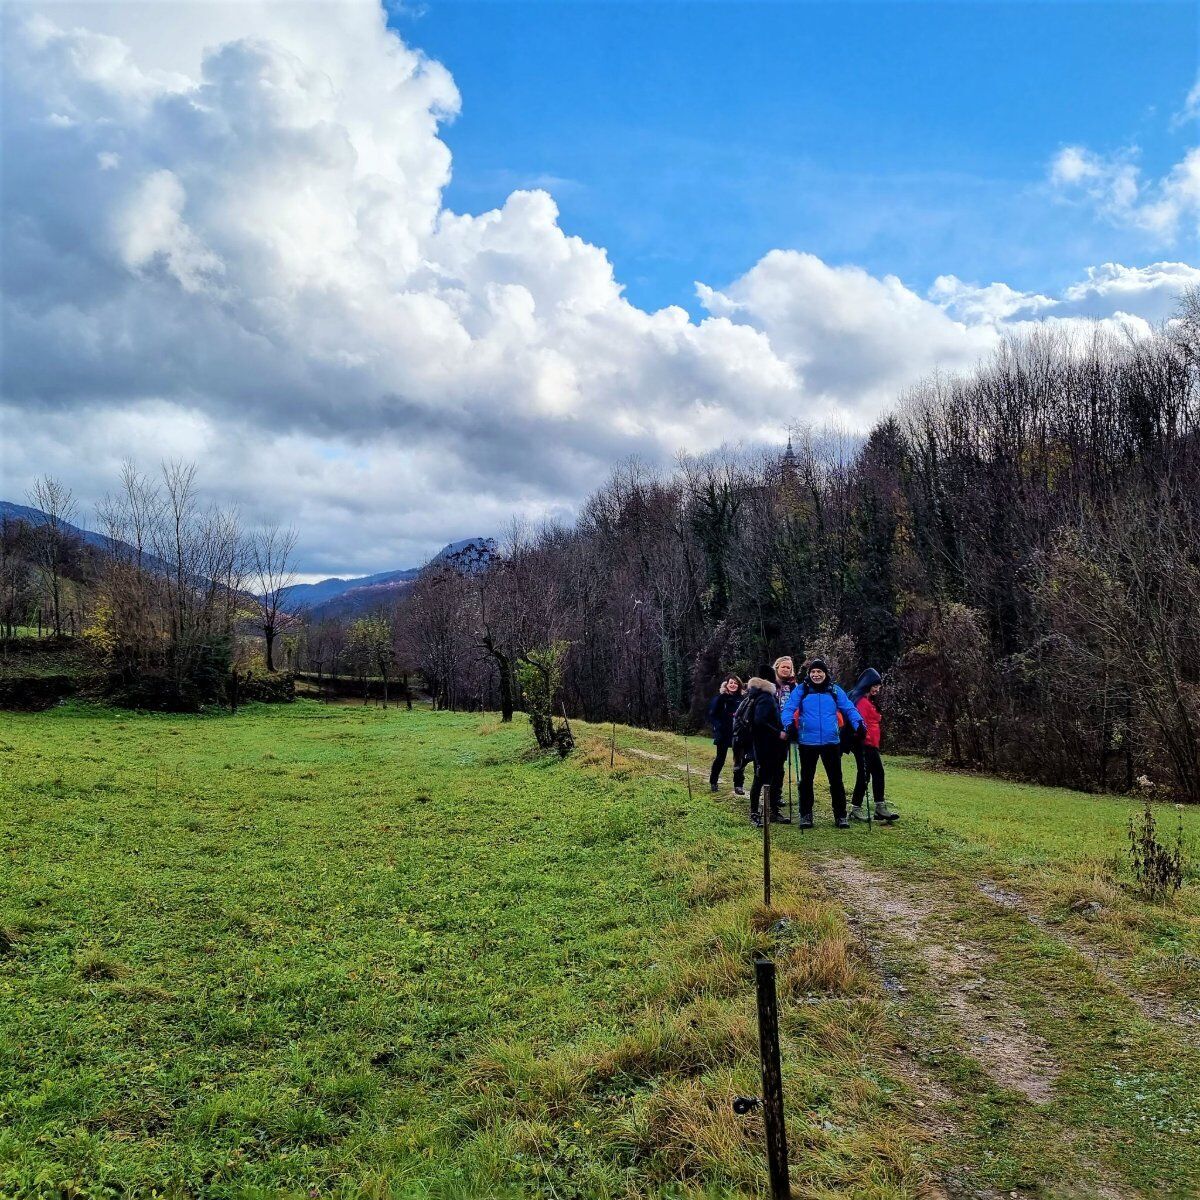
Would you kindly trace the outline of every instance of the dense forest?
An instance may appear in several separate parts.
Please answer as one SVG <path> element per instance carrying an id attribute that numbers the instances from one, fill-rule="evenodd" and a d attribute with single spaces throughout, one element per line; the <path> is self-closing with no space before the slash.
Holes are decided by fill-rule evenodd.
<path id="1" fill-rule="evenodd" d="M 48 517 L 41 525 L 6 521 L 0 529 L 0 619 L 11 650 L 30 624 L 88 647 L 106 696 L 136 706 L 190 708 L 236 699 L 239 679 L 263 698 L 292 694 L 268 681 L 297 670 L 368 696 L 424 689 L 438 707 L 515 709 L 541 709 L 653 727 L 700 728 L 708 701 L 725 672 L 764 673 L 776 655 L 824 656 L 844 683 L 869 664 L 883 672 L 887 745 L 958 764 L 1090 790 L 1140 788 L 1200 803 L 1200 295 L 1192 293 L 1165 329 L 1147 338 L 1101 331 L 1076 341 L 1043 328 L 1007 343 L 972 375 L 928 379 L 862 438 L 816 435 L 796 427 L 786 453 L 734 450 L 681 461 L 668 473 L 626 462 L 585 502 L 572 525 L 512 525 L 506 535 L 439 556 L 375 613 L 311 620 L 287 603 L 296 534 L 278 528 L 243 531 L 235 514 L 203 505 L 191 467 L 168 463 L 157 480 L 128 469 L 97 515 L 103 538 L 80 539 L 70 492 L 46 478 L 29 498 Z"/>

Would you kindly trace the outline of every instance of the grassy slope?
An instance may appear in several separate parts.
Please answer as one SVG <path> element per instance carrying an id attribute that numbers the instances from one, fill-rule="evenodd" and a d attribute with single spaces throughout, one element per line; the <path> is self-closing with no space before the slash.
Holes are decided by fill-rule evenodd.
<path id="1" fill-rule="evenodd" d="M 138 717 L 74 705 L 39 715 L 0 715 L 0 918 L 15 944 L 0 960 L 0 1194 L 198 1193 L 213 1197 L 326 1194 L 395 1196 L 757 1194 L 763 1186 L 759 1129 L 729 1114 L 730 1095 L 758 1091 L 748 952 L 772 941 L 755 900 L 758 848 L 733 806 L 701 797 L 690 809 L 677 770 L 622 754 L 610 776 L 606 737 L 585 729 L 584 752 L 569 762 L 523 760 L 526 732 L 485 718 L 302 704 L 223 718 Z M 974 893 L 976 874 L 1016 880 L 1038 909 L 1070 926 L 1067 904 L 1079 891 L 1103 896 L 1110 917 L 1084 931 L 1120 950 L 1132 976 L 1192 987 L 1186 956 L 1198 953 L 1194 898 L 1165 913 L 1129 901 L 1085 865 L 1119 852 L 1126 804 L 925 771 L 892 763 L 891 783 L 906 822 L 890 832 L 780 836 L 777 908 L 794 919 L 779 941 L 793 1181 L 805 1196 L 918 1197 L 934 1174 L 984 1187 L 1060 1194 L 1094 1165 L 1148 1194 L 1196 1195 L 1195 1054 L 1097 987 L 1084 959 Z M 946 1039 L 916 980 L 906 1000 L 889 999 L 810 867 L 814 857 L 847 849 L 902 879 L 937 888 L 951 918 L 998 946 L 997 968 L 1070 1068 L 1051 1110 L 1037 1115 L 985 1084 Z M 961 1137 L 933 1139 L 891 1050 L 897 1028 L 955 1095 Z M 621 741 L 678 757 L 681 741 L 621 730 Z"/>

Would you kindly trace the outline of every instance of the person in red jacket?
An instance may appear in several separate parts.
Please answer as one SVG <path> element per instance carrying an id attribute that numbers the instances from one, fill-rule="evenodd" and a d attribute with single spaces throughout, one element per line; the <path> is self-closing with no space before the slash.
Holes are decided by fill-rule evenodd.
<path id="1" fill-rule="evenodd" d="M 874 806 L 874 820 L 890 824 L 899 819 L 899 814 L 889 807 L 885 798 L 885 774 L 880 752 L 881 734 L 881 715 L 875 701 L 881 690 L 881 675 L 873 668 L 867 668 L 849 695 L 863 720 L 866 734 L 860 743 L 855 743 L 854 750 L 857 772 L 852 798 L 851 818 L 860 821 L 868 820 L 864 807 L 868 783 L 870 781 Z"/>

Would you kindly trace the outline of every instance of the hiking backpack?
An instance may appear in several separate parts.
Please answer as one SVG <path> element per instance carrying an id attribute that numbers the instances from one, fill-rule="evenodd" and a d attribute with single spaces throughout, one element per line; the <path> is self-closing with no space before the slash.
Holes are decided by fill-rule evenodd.
<path id="1" fill-rule="evenodd" d="M 741 699 L 734 714 L 732 742 L 735 752 L 742 752 L 750 748 L 753 736 L 753 722 L 752 718 L 754 702 L 757 698 L 747 695 Z"/>

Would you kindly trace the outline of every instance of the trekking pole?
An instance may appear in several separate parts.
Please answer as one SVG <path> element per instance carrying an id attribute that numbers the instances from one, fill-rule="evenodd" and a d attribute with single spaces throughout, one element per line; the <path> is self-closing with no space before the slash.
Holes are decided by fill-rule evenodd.
<path id="1" fill-rule="evenodd" d="M 762 1101 L 764 1113 L 771 1194 L 772 1200 L 788 1200 L 791 1194 L 788 1163 L 780 1058 L 775 962 L 765 956 L 757 955 L 754 961 L 763 1091 Z"/>
<path id="2" fill-rule="evenodd" d="M 798 744 L 794 743 L 789 743 L 789 762 L 795 761 L 795 773 L 797 797 L 797 807 L 799 807 L 800 771 L 799 753 Z"/>
<path id="3" fill-rule="evenodd" d="M 692 783 L 690 769 L 690 757 L 687 740 L 685 733 L 684 738 L 685 764 L 689 799 L 689 803 L 693 803 L 693 796 Z"/>
<path id="4" fill-rule="evenodd" d="M 869 836 L 873 831 L 873 818 L 874 796 L 874 790 L 872 786 L 872 794 L 870 803 L 867 806 L 868 822 L 868 828 Z M 864 791 L 863 798 L 864 804 L 867 804 L 867 797 Z M 863 754 L 864 767 L 865 765 L 865 751 Z"/>
<path id="5" fill-rule="evenodd" d="M 763 879 L 764 907 L 771 908 L 771 863 L 770 856 L 771 794 L 770 785 L 766 785 L 761 789 L 760 812 L 762 817 L 763 835 Z"/>
<path id="6" fill-rule="evenodd" d="M 612 724 L 610 747 L 610 771 L 613 769 L 615 761 L 615 746 L 616 734 L 615 719 Z"/>
<path id="7" fill-rule="evenodd" d="M 787 746 L 787 776 L 788 798 L 788 811 L 789 821 L 794 824 L 795 820 L 793 802 L 794 793 L 793 784 L 792 757 L 792 746 L 789 739 Z"/>

